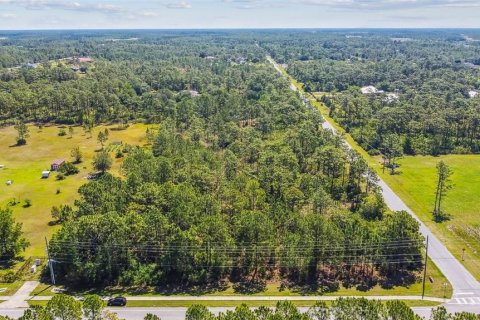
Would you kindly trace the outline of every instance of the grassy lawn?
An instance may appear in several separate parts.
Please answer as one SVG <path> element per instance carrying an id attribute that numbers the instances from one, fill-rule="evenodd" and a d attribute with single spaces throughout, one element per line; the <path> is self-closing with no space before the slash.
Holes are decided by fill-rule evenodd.
<path id="1" fill-rule="evenodd" d="M 448 155 L 439 157 L 425 156 L 406 157 L 400 160 L 400 174 L 392 176 L 387 174 L 381 176 L 417 215 L 446 245 L 453 255 L 463 263 L 476 278 L 480 280 L 480 202 L 477 197 L 480 193 L 480 155 Z M 455 187 L 449 191 L 442 205 L 444 210 L 451 215 L 451 220 L 441 223 L 435 223 L 432 219 L 432 213 L 436 183 L 436 164 L 441 160 L 449 165 L 454 172 L 451 179 Z M 462 261 L 463 249 L 465 249 L 464 259 Z M 378 164 L 380 159 L 375 159 Z"/>
<path id="2" fill-rule="evenodd" d="M 146 297 L 155 296 L 169 296 L 173 295 L 182 296 L 195 296 L 199 295 L 206 296 L 240 296 L 244 294 L 237 293 L 230 284 L 226 289 L 209 292 L 193 293 L 163 293 L 153 287 L 139 288 L 112 287 L 92 290 L 68 292 L 74 295 L 85 295 L 94 293 L 103 296 L 112 296 L 116 295 L 131 296 L 142 296 Z M 354 287 L 350 288 L 341 287 L 338 291 L 324 294 L 326 296 L 389 296 L 397 295 L 401 296 L 410 295 L 416 295 L 420 296 L 422 292 L 422 283 L 420 281 L 407 287 L 402 287 L 398 286 L 390 289 L 385 289 L 377 285 L 366 292 L 358 290 Z M 444 293 L 447 297 L 451 297 L 452 292 L 450 284 L 445 288 L 444 284 L 446 280 L 433 263 L 430 262 L 427 269 L 427 277 L 432 277 L 433 283 L 427 280 L 425 294 L 427 296 L 444 298 Z M 294 290 L 288 289 L 280 289 L 280 284 L 277 282 L 271 282 L 266 285 L 265 290 L 261 292 L 250 294 L 252 296 L 290 296 L 313 295 L 321 295 L 318 293 L 304 293 Z M 32 295 L 45 296 L 49 296 L 54 294 L 52 291 L 53 287 L 47 284 L 41 284 L 33 291 Z"/>
<path id="3" fill-rule="evenodd" d="M 13 294 L 20 288 L 23 283 L 24 282 L 18 281 L 16 281 L 12 283 L 0 283 L 0 289 L 6 289 L 5 291 L 1 290 L 0 295 L 0 300 L 2 299 L 1 296 L 9 296 Z"/>
<path id="4" fill-rule="evenodd" d="M 13 127 L 0 128 L 0 164 L 5 166 L 0 172 L 0 206 L 5 207 L 13 199 L 20 202 L 11 208 L 17 221 L 23 223 L 23 229 L 31 245 L 25 252 L 25 257 L 34 256 L 45 256 L 45 236 L 50 237 L 58 226 L 49 226 L 51 219 L 51 207 L 63 204 L 72 204 L 77 197 L 77 191 L 80 186 L 88 181 L 86 177 L 93 169 L 91 163 L 95 153 L 100 147 L 96 138 L 99 131 L 109 127 L 110 133 L 106 145 L 114 141 L 119 141 L 132 145 L 142 145 L 146 143 L 145 139 L 146 125 L 140 124 L 133 124 L 128 129 L 119 131 L 113 130 L 117 126 L 100 126 L 93 129 L 92 138 L 84 133 L 81 127 L 75 127 L 73 137 L 69 137 L 67 128 L 67 136 L 58 136 L 59 128 L 54 126 L 45 127 L 40 131 L 36 126 L 29 126 L 30 135 L 25 146 L 12 146 L 16 141 L 16 132 Z M 62 181 L 57 181 L 54 173 L 47 179 L 41 179 L 41 171 L 50 169 L 50 164 L 53 160 L 61 158 L 71 162 L 70 151 L 75 146 L 79 146 L 84 156 L 83 162 L 78 166 L 80 173 L 74 176 L 70 176 Z M 115 152 L 111 152 L 114 162 L 111 172 L 118 175 L 122 159 L 115 159 Z M 32 206 L 27 208 L 23 207 L 25 198 L 31 200 Z M 7 180 L 13 180 L 13 184 L 9 186 L 5 185 Z"/>
<path id="5" fill-rule="evenodd" d="M 204 305 L 208 307 L 236 307 L 246 303 L 250 307 L 258 307 L 262 306 L 271 307 L 275 307 L 277 301 L 248 301 L 222 300 L 201 301 L 189 300 L 183 301 L 130 301 L 127 303 L 127 307 L 188 307 L 195 304 L 200 305 Z M 429 301 L 406 300 L 402 301 L 411 307 L 433 307 L 438 305 L 441 303 Z M 304 301 L 300 300 L 291 302 L 298 307 L 308 307 L 314 305 L 317 301 Z M 45 301 L 28 301 L 30 306 L 36 305 L 45 306 L 49 302 Z M 325 301 L 326 305 L 329 306 L 333 303 L 330 301 Z"/>

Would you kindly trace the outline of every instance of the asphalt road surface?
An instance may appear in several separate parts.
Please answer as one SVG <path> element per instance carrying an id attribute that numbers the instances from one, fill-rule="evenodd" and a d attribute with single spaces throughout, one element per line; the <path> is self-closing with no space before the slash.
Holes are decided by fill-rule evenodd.
<path id="1" fill-rule="evenodd" d="M 123 307 L 121 308 L 109 308 L 109 310 L 115 312 L 120 318 L 130 320 L 143 320 L 148 313 L 157 315 L 163 320 L 184 320 L 187 308 L 178 307 L 152 308 L 133 308 Z M 0 309 L 0 315 L 8 316 L 12 318 L 18 318 L 23 315 L 24 309 Z M 420 308 L 412 308 L 419 315 L 427 319 L 429 318 L 431 312 L 431 308 L 424 307 Z M 233 310 L 234 308 L 217 307 L 213 308 L 209 308 L 213 314 L 224 313 L 229 310 Z M 306 312 L 309 308 L 299 308 L 302 312 Z"/>

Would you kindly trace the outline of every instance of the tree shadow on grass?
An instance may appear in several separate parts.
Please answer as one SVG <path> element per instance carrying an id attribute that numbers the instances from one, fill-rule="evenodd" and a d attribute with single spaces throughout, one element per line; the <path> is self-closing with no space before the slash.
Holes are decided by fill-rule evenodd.
<path id="1" fill-rule="evenodd" d="M 322 293 L 319 289 L 318 285 L 304 284 L 290 284 L 292 285 L 288 285 L 289 290 L 294 293 L 302 295 L 321 295 Z"/>
<path id="2" fill-rule="evenodd" d="M 408 271 L 400 271 L 393 275 L 385 278 L 379 282 L 381 288 L 386 289 L 392 289 L 395 287 L 409 287 L 409 286 L 414 284 L 419 281 L 418 277 L 413 273 Z"/>
<path id="3" fill-rule="evenodd" d="M 264 281 L 258 280 L 260 281 L 255 281 L 253 282 L 249 281 L 245 281 L 234 283 L 233 288 L 235 293 L 246 294 L 250 294 L 259 293 L 265 291 L 266 287 L 266 282 Z"/>
<path id="4" fill-rule="evenodd" d="M 42 295 L 42 293 L 47 292 L 45 291 L 51 292 L 51 290 L 55 287 L 52 285 L 50 285 L 46 287 L 42 290 L 41 291 L 31 295 L 36 296 Z"/>
<path id="5" fill-rule="evenodd" d="M 0 271 L 12 269 L 16 264 L 21 263 L 26 261 L 25 258 L 21 257 L 17 257 L 13 259 L 0 260 Z"/>

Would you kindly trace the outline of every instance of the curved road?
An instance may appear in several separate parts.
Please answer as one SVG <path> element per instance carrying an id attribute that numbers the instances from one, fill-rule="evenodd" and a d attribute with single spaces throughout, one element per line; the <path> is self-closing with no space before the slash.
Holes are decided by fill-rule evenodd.
<path id="1" fill-rule="evenodd" d="M 382 190 L 382 194 L 386 203 L 391 210 L 396 211 L 404 210 L 414 217 L 420 224 L 420 231 L 425 238 L 428 236 L 429 242 L 428 252 L 431 259 L 450 282 L 453 289 L 453 298 L 445 304 L 446 307 L 458 311 L 458 307 L 463 305 L 471 312 L 480 313 L 480 284 L 471 274 L 449 251 L 415 214 L 381 178 L 378 184 Z M 280 74 L 285 75 L 282 69 L 270 56 L 266 58 Z M 327 119 L 324 119 L 323 127 L 336 133 L 335 129 Z M 303 100 L 307 101 L 304 92 L 300 92 L 292 82 L 290 88 L 299 93 Z M 353 148 L 347 141 L 343 141 L 348 148 Z"/>

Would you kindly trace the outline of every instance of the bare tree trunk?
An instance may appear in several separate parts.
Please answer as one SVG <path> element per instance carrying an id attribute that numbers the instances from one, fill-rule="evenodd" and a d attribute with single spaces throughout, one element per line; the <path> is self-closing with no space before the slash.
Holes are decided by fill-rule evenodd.
<path id="1" fill-rule="evenodd" d="M 437 206 L 439 195 L 440 188 L 441 182 L 441 177 L 439 174 L 438 183 L 437 181 L 437 186 L 435 198 L 434 211 L 432 211 L 436 214 L 438 211 Z"/>

